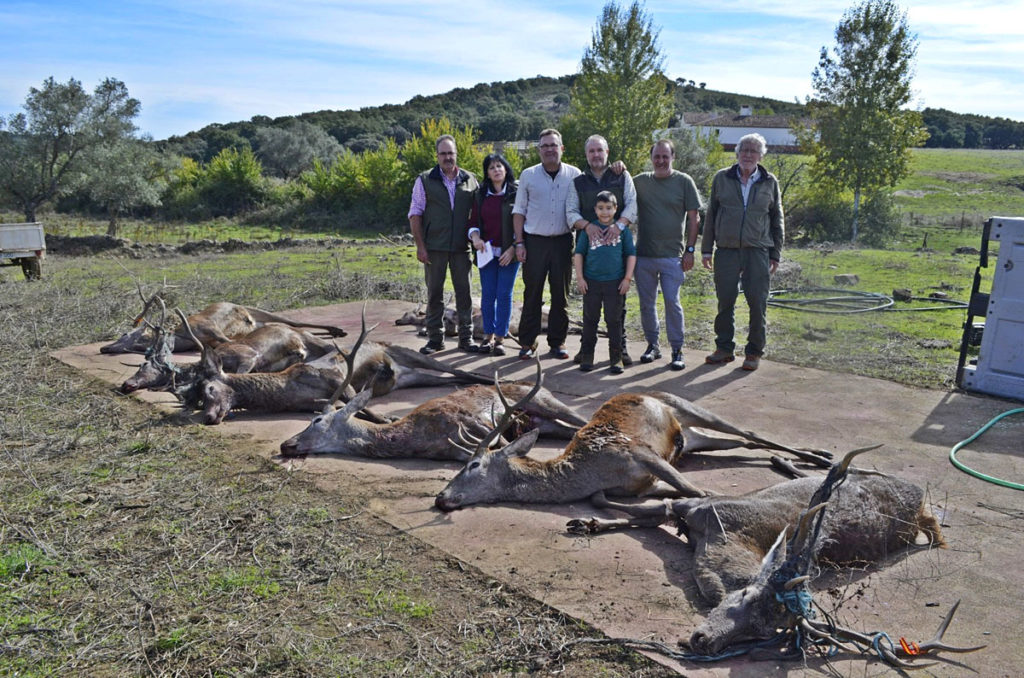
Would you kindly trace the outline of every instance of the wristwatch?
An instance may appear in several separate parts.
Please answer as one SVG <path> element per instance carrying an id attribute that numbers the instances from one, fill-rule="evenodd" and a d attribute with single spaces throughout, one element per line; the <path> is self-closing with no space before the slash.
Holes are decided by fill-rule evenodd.
<path id="1" fill-rule="evenodd" d="M 688 253 L 693 254 L 695 251 L 695 246 L 691 245 L 690 245 L 685 248 L 685 252 Z"/>

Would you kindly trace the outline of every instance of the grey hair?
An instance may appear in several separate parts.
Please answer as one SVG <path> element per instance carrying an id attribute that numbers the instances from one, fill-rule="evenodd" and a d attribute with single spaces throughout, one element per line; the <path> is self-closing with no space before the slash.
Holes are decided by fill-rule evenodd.
<path id="1" fill-rule="evenodd" d="M 546 136 L 553 136 L 557 137 L 560 145 L 562 144 L 562 136 L 560 132 L 556 129 L 552 128 L 548 128 L 541 131 L 538 137 L 538 140 Z"/>
<path id="2" fill-rule="evenodd" d="M 452 141 L 453 145 L 457 145 L 455 138 L 449 134 L 445 134 L 438 137 L 435 143 L 435 150 L 437 150 L 443 141 Z"/>
<path id="3" fill-rule="evenodd" d="M 602 136 L 598 134 L 594 134 L 589 137 L 585 140 L 584 149 L 593 141 L 597 141 L 601 142 L 607 151 L 609 147 L 607 140 Z"/>
<path id="4" fill-rule="evenodd" d="M 759 153 L 763 156 L 767 153 L 768 148 L 765 138 L 761 135 L 757 133 L 751 133 L 741 137 L 735 146 L 737 157 L 744 145 L 756 145 Z"/>

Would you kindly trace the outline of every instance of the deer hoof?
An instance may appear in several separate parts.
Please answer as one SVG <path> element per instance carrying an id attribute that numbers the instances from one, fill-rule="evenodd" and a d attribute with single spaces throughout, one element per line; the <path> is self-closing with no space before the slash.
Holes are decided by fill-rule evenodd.
<path id="1" fill-rule="evenodd" d="M 593 534 L 597 532 L 597 528 L 595 519 L 583 520 L 585 519 L 572 519 L 566 523 L 566 528 L 569 533 L 576 534 Z"/>

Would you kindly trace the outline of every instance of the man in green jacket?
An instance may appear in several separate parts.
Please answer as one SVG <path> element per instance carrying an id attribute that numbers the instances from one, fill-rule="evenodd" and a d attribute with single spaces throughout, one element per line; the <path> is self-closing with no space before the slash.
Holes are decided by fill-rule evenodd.
<path id="1" fill-rule="evenodd" d="M 716 350 L 706 357 L 706 363 L 716 365 L 734 361 L 734 308 L 741 282 L 749 309 L 749 330 L 742 369 L 750 371 L 757 369 L 766 344 L 766 315 L 771 276 L 778 267 L 784 239 L 784 217 L 778 180 L 759 163 L 767 150 L 766 139 L 755 133 L 743 136 L 736 145 L 737 164 L 717 172 L 713 180 L 702 240 L 702 262 L 704 267 L 713 271 L 718 307 L 714 325 L 716 336 Z"/>
<path id="2" fill-rule="evenodd" d="M 409 213 L 410 229 L 415 241 L 418 259 L 423 265 L 428 298 L 425 317 L 428 342 L 419 352 L 429 354 L 445 349 L 443 335 L 444 289 L 447 273 L 450 268 L 455 295 L 460 350 L 473 353 L 478 349 L 472 340 L 472 302 L 470 284 L 471 263 L 467 234 L 467 224 L 478 184 L 474 175 L 458 167 L 456 163 L 457 153 L 455 139 L 450 135 L 443 135 L 436 140 L 437 166 L 420 174 L 414 183 Z"/>

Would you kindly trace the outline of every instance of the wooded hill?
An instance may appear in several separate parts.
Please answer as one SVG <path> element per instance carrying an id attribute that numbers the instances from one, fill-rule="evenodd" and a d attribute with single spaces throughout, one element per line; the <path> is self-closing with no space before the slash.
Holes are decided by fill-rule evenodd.
<path id="1" fill-rule="evenodd" d="M 253 140 L 259 128 L 284 126 L 296 119 L 312 123 L 325 130 L 345 147 L 355 152 L 378 148 L 389 136 L 401 144 L 415 134 L 426 119 L 446 117 L 459 127 L 470 126 L 479 131 L 481 141 L 532 139 L 545 127 L 556 126 L 568 109 L 570 92 L 575 75 L 556 78 L 541 76 L 505 82 L 481 83 L 469 88 L 457 88 L 442 94 L 414 97 L 403 104 L 390 104 L 353 110 L 326 110 L 282 117 L 255 116 L 248 121 L 209 125 L 195 132 L 169 138 L 159 145 L 201 162 L 207 162 L 225 148 L 253 148 Z M 931 136 L 925 145 L 929 147 L 965 148 L 1024 148 L 1024 122 L 927 108 L 921 113 Z M 672 80 L 666 78 L 665 85 L 674 91 L 675 113 L 671 122 L 676 125 L 684 112 L 738 112 L 741 105 L 749 105 L 755 114 L 802 116 L 805 108 L 800 103 L 708 89 L 705 83 L 679 78 Z"/>

